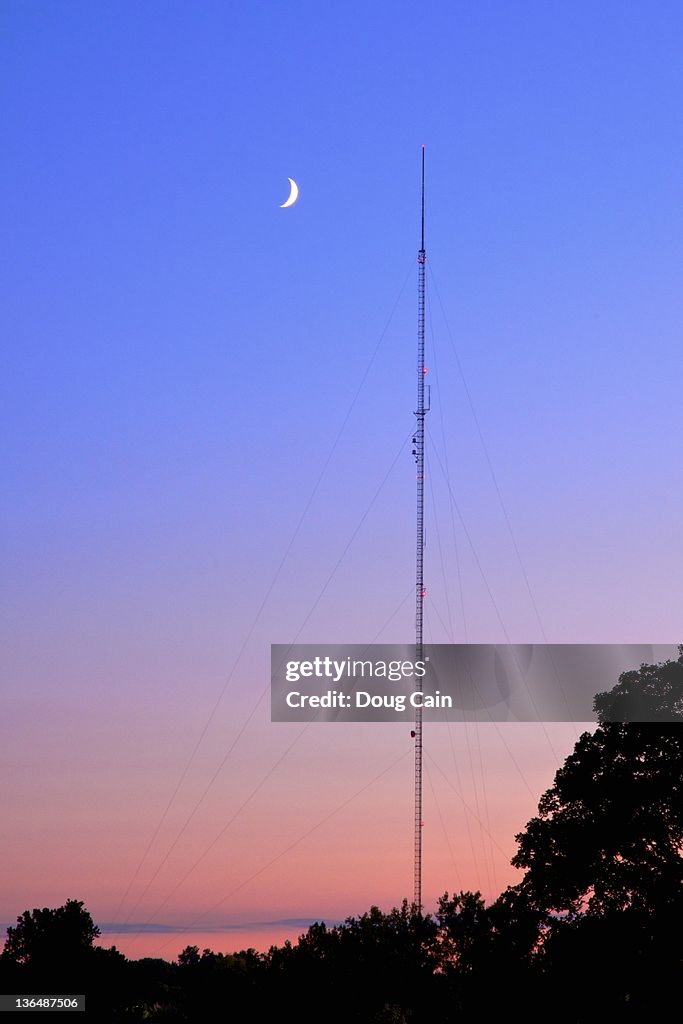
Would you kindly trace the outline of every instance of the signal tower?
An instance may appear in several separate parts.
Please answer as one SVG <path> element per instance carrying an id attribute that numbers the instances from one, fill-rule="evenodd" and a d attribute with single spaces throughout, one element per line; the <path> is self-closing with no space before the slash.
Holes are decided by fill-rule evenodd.
<path id="1" fill-rule="evenodd" d="M 423 144 L 421 171 L 421 241 L 418 253 L 418 274 L 417 389 L 416 429 L 413 441 L 413 449 L 417 469 L 416 560 L 416 618 L 415 659 L 420 662 L 423 658 L 423 631 L 425 590 L 424 579 L 424 539 L 425 416 L 429 409 L 429 390 L 425 385 L 425 281 L 426 259 L 424 221 L 425 197 L 425 148 Z M 423 784 L 423 717 L 421 708 L 415 708 L 414 816 L 414 903 L 420 911 L 422 906 Z M 415 676 L 415 688 L 419 693 L 422 689 L 421 679 Z M 425 405 L 425 393 L 427 389 L 427 401 Z"/>

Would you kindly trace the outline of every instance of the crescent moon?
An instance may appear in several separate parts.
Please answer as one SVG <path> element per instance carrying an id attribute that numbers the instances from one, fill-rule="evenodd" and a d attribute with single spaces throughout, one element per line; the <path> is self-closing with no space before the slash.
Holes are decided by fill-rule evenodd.
<path id="1" fill-rule="evenodd" d="M 290 194 L 287 200 L 282 204 L 280 208 L 287 208 L 292 206 L 297 201 L 299 193 L 299 188 L 295 181 L 291 178 L 287 178 L 290 184 Z"/>

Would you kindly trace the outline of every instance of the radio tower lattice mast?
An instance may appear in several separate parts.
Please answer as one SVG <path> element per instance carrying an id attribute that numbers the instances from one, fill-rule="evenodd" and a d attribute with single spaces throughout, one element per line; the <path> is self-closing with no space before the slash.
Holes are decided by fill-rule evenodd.
<path id="1" fill-rule="evenodd" d="M 424 541 L 425 417 L 429 405 L 425 406 L 425 280 L 426 258 L 424 226 L 425 154 L 424 145 L 422 151 L 421 196 L 421 243 L 418 255 L 418 334 L 416 431 L 414 441 L 417 470 L 417 504 L 416 585 L 416 661 L 423 660 L 423 622 L 425 591 L 424 582 Z M 419 706 L 415 712 L 415 783 L 414 820 L 414 903 L 419 911 L 422 907 L 422 851 L 423 731 L 422 710 Z M 415 691 L 422 691 L 422 679 L 415 676 Z"/>

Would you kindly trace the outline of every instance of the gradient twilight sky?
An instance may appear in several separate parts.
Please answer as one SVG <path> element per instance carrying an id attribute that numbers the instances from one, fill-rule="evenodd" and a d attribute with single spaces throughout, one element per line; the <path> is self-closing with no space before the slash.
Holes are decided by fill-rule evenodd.
<path id="1" fill-rule="evenodd" d="M 199 932 L 223 949 L 297 934 L 305 918 L 339 919 L 377 903 L 388 908 L 412 892 L 412 747 L 403 725 L 317 725 L 270 725 L 268 701 L 262 700 L 181 838 L 161 862 L 268 684 L 270 642 L 409 641 L 413 631 L 414 465 L 405 449 L 361 524 L 361 519 L 413 425 L 420 145 L 427 144 L 430 430 L 463 517 L 454 512 L 433 454 L 427 532 L 428 640 L 675 643 L 681 622 L 683 220 L 683 10 L 677 2 L 360 3 L 4 1 L 0 10 L 3 129 L 2 397 L 3 667 L 1 716 L 3 864 L 0 922 L 11 923 L 24 908 L 82 898 L 98 923 L 150 924 L 144 937 L 103 935 L 129 953 L 173 955 Z M 427 729 L 425 900 L 464 885 L 493 896 L 510 880 L 514 840 L 577 734 L 571 726 Z M 145 862 L 120 904 L 246 638 L 236 670 Z M 500 503 L 467 396 L 468 390 L 505 505 Z M 301 185 L 299 203 L 282 211 L 289 175 Z M 187 880 L 177 884 L 233 817 L 231 824 Z M 404 753 L 405 757 L 357 797 L 326 818 Z"/>

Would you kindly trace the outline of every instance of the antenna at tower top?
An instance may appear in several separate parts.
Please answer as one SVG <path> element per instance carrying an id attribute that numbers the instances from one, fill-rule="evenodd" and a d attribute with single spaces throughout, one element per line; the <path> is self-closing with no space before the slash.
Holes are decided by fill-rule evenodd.
<path id="1" fill-rule="evenodd" d="M 424 252 L 425 248 L 424 220 L 425 200 L 425 147 L 423 143 L 422 148 L 422 162 L 421 185 L 421 251 Z"/>

